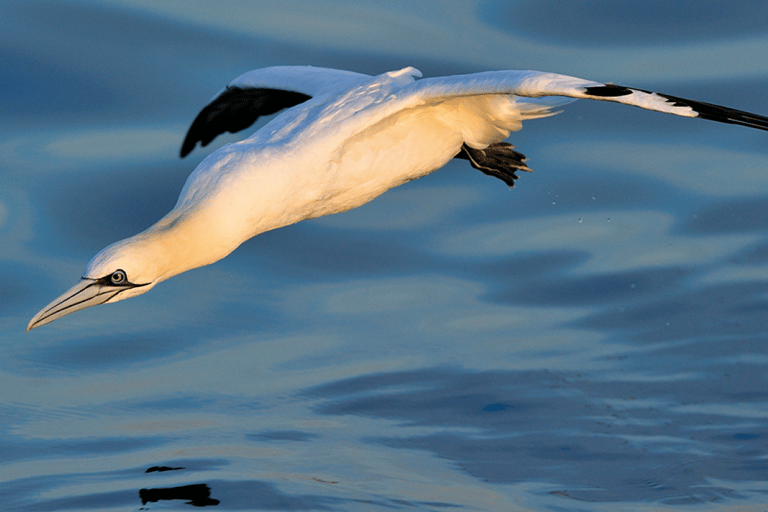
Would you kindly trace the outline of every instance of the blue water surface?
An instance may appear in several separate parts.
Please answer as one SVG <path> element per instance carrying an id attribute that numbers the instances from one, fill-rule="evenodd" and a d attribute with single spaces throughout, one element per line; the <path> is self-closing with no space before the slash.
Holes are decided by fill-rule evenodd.
<path id="1" fill-rule="evenodd" d="M 191 119 L 224 84 L 247 70 L 270 65 L 317 65 L 376 74 L 413 65 L 429 76 L 501 69 L 539 69 L 650 89 L 768 115 L 768 28 L 764 2 L 446 1 L 401 2 L 368 1 L 194 2 L 6 0 L 0 4 L 0 429 L 0 509 L 12 511 L 107 510 L 308 510 L 768 511 L 768 133 L 599 102 L 574 102 L 556 117 L 530 121 L 510 138 L 534 169 L 512 189 L 457 160 L 356 210 L 259 235 L 216 264 L 179 275 L 137 298 L 76 313 L 25 334 L 26 323 L 39 309 L 76 282 L 89 259 L 104 246 L 145 229 L 172 208 L 187 176 L 210 150 L 243 135 L 227 135 L 180 161 L 178 150 Z"/>

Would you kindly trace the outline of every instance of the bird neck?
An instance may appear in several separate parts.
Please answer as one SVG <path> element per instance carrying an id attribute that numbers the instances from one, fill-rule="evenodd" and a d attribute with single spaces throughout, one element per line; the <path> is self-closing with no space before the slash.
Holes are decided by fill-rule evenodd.
<path id="1" fill-rule="evenodd" d="M 233 251 L 239 244 L 226 239 L 217 232 L 215 225 L 208 225 L 206 217 L 177 215 L 172 211 L 154 225 L 134 237 L 136 243 L 144 254 L 151 255 L 158 275 L 157 282 L 164 280 L 186 271 L 213 263 L 223 258 Z"/>

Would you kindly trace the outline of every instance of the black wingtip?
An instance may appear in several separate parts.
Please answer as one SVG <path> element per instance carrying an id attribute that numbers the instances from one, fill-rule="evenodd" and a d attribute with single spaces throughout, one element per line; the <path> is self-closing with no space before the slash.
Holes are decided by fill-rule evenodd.
<path id="1" fill-rule="evenodd" d="M 193 150 L 196 145 L 196 141 L 191 141 L 189 137 L 189 132 L 184 140 L 180 150 L 180 158 L 185 158 Z"/>
<path id="2" fill-rule="evenodd" d="M 632 90 L 626 87 L 609 84 L 605 84 L 605 85 L 586 87 L 585 91 L 588 95 L 596 97 L 619 97 L 632 94 Z"/>
<path id="3" fill-rule="evenodd" d="M 193 151 L 199 141 L 203 147 L 207 144 L 206 138 L 209 138 L 208 142 L 226 130 L 215 124 L 217 115 L 223 110 L 218 107 L 218 98 L 201 110 L 190 125 L 180 150 L 180 157 L 183 158 Z"/>
<path id="4" fill-rule="evenodd" d="M 674 106 L 687 106 L 694 110 L 700 118 L 729 124 L 733 124 L 768 131 L 768 117 L 755 114 L 731 108 L 693 100 L 686 99 L 661 93 L 655 93 L 673 103 Z"/>
<path id="5" fill-rule="evenodd" d="M 260 116 L 273 114 L 311 99 L 309 95 L 293 91 L 278 89 L 229 86 L 205 107 L 198 114 L 188 130 L 180 151 L 180 157 L 183 158 L 193 151 L 198 141 L 204 147 L 221 134 L 226 132 L 235 133 L 252 126 Z"/>
<path id="6" fill-rule="evenodd" d="M 585 87 L 585 93 L 596 98 L 612 98 L 630 95 L 635 91 L 653 95 L 663 98 L 676 107 L 688 107 L 695 111 L 698 117 L 709 120 L 753 128 L 768 131 L 768 117 L 727 107 L 678 97 L 637 88 L 631 88 L 609 84 Z"/>

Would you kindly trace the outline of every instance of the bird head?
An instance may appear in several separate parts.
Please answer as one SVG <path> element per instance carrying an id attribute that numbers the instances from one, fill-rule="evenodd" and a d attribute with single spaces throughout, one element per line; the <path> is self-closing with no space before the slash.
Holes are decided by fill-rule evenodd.
<path id="1" fill-rule="evenodd" d="M 221 221 L 221 208 L 212 208 L 208 202 L 198 201 L 198 208 L 190 208 L 180 199 L 178 206 L 145 231 L 104 248 L 87 265 L 81 279 L 77 284 L 37 313 L 28 324 L 27 331 L 79 310 L 95 305 L 115 302 L 145 293 L 158 283 L 183 272 L 215 262 L 229 254 L 245 239 L 253 235 L 242 236 L 240 224 L 229 222 L 228 217 Z M 226 206 L 229 202 L 221 201 Z"/>
<path id="2" fill-rule="evenodd" d="M 95 305 L 114 302 L 145 293 L 162 279 L 152 251 L 148 251 L 142 235 L 137 236 L 113 244 L 100 251 L 88 264 L 80 281 L 73 287 L 49 304 L 34 316 L 28 324 L 27 331 L 79 310 Z"/>

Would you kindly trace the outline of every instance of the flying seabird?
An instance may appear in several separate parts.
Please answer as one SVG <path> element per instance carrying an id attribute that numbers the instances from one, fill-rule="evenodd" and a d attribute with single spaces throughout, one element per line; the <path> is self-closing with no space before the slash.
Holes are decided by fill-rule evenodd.
<path id="1" fill-rule="evenodd" d="M 253 70 L 238 77 L 216 95 L 193 121 L 180 150 L 183 158 L 200 142 L 203 147 L 224 131 L 237 132 L 250 126 L 261 116 L 282 112 L 245 140 L 223 146 L 206 157 L 188 178 L 173 209 L 147 230 L 106 247 L 89 262 L 79 283 L 36 314 L 27 325 L 29 330 L 86 307 L 126 299 L 146 292 L 158 283 L 180 273 L 219 261 L 256 234 L 308 219 L 345 211 L 365 204 L 391 188 L 433 172 L 455 158 L 467 159 L 472 167 L 514 186 L 517 171 L 530 171 L 523 156 L 502 140 L 521 127 L 524 120 L 554 115 L 553 108 L 578 98 L 609 101 L 687 117 L 696 117 L 768 131 L 768 117 L 669 95 L 539 71 L 498 71 L 416 80 L 422 74 L 412 67 L 375 76 L 339 70 L 312 67 L 284 66 Z"/>

